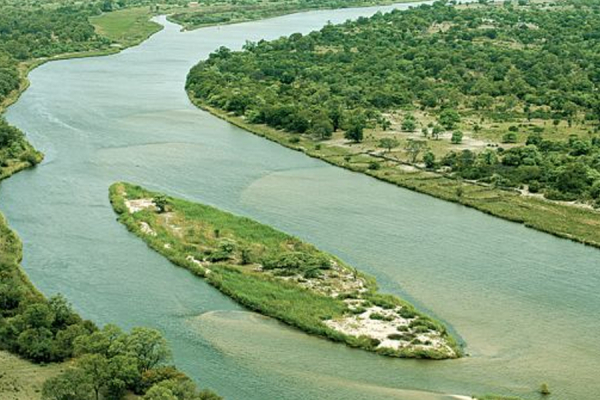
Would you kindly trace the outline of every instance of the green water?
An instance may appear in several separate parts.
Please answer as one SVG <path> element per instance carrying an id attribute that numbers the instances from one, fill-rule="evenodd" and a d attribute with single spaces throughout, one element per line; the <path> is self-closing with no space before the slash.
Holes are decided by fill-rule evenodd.
<path id="1" fill-rule="evenodd" d="M 307 32 L 326 24 L 373 13 L 374 9 L 311 12 L 262 21 L 182 33 L 172 24 L 143 44 L 115 56 L 54 62 L 33 71 L 31 87 L 6 115 L 10 122 L 25 130 L 33 143 L 47 155 L 44 164 L 1 183 L 0 207 L 24 241 L 24 266 L 34 283 L 46 294 L 63 292 L 83 315 L 100 323 L 114 322 L 125 327 L 148 325 L 162 330 L 174 346 L 175 362 L 200 382 L 235 400 L 292 399 L 390 399 L 441 400 L 445 394 L 501 392 L 539 398 L 534 392 L 541 382 L 548 382 L 556 399 L 597 400 L 600 396 L 600 251 L 553 237 L 458 206 L 395 187 L 336 168 L 247 133 L 192 107 L 183 89 L 186 72 L 198 60 L 220 45 L 238 48 L 248 39 L 272 38 L 295 32 Z M 118 224 L 107 200 L 107 187 L 116 180 L 128 181 L 246 215 L 312 242 L 377 277 L 384 290 L 401 295 L 448 323 L 466 342 L 470 356 L 461 360 L 434 362 L 389 359 L 308 336 L 240 308 L 200 280 L 171 265 Z"/>

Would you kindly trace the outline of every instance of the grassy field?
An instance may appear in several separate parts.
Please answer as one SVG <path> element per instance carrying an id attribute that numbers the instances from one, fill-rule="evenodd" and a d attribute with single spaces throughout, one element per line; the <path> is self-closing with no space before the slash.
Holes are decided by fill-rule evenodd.
<path id="1" fill-rule="evenodd" d="M 246 307 L 309 333 L 388 356 L 439 359 L 459 357 L 462 352 L 443 325 L 416 311 L 411 305 L 396 297 L 379 293 L 374 279 L 364 275 L 336 258 L 298 239 L 246 218 L 235 216 L 208 206 L 166 197 L 129 184 L 119 183 L 112 186 L 110 192 L 111 202 L 122 223 L 131 231 L 140 237 L 152 248 L 165 256 L 175 264 L 191 271 Z M 162 200 L 166 205 L 161 212 L 156 207 Z"/>
<path id="2" fill-rule="evenodd" d="M 153 34 L 161 30 L 162 26 L 160 24 L 150 21 L 152 14 L 147 6 L 134 8 L 105 13 L 97 17 L 90 18 L 90 21 L 99 35 L 106 37 L 113 41 L 121 47 L 127 47 L 139 44 Z"/>
<path id="3" fill-rule="evenodd" d="M 382 154 L 381 150 L 370 154 L 365 148 L 335 138 L 326 142 L 319 142 L 306 135 L 294 135 L 262 125 L 247 123 L 244 119 L 210 106 L 196 99 L 192 99 L 194 104 L 216 116 L 250 132 L 311 156 L 355 172 L 364 173 L 380 180 L 449 201 L 459 203 L 497 217 L 503 218 L 560 237 L 594 246 L 600 248 L 600 213 L 594 210 L 566 203 L 546 200 L 538 197 L 524 196 L 518 192 L 501 189 L 451 178 L 445 175 L 423 170 L 407 164 L 404 160 L 396 160 L 392 154 Z M 370 168 L 373 162 L 377 163 L 378 169 Z M 373 139 L 367 138 L 367 143 L 374 143 Z M 367 136 L 375 134 L 367 131 Z"/>
<path id="4" fill-rule="evenodd" d="M 0 399 L 5 400 L 39 400 L 41 397 L 41 389 L 43 384 L 46 379 L 56 376 L 63 372 L 68 367 L 69 363 L 62 363 L 43 365 L 34 364 L 28 361 L 19 358 L 5 351 L 0 351 Z"/>

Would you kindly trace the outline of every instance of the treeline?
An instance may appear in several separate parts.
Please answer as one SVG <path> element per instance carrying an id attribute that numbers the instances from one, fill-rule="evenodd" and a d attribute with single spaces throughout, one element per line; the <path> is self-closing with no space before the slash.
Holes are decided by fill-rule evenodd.
<path id="1" fill-rule="evenodd" d="M 188 88 L 194 96 L 222 109 L 245 116 L 252 121 L 300 133 L 314 129 L 315 121 L 325 121 L 335 129 L 340 112 L 370 116 L 382 111 L 412 106 L 433 111 L 456 108 L 466 111 L 485 110 L 529 117 L 572 119 L 581 116 L 597 120 L 600 116 L 600 98 L 594 89 L 600 81 L 600 5 L 550 9 L 539 7 L 489 7 L 460 9 L 438 2 L 409 10 L 380 14 L 339 25 L 328 25 L 321 30 L 307 35 L 296 34 L 269 42 L 247 43 L 243 52 L 234 52 L 222 47 L 189 73 Z"/>

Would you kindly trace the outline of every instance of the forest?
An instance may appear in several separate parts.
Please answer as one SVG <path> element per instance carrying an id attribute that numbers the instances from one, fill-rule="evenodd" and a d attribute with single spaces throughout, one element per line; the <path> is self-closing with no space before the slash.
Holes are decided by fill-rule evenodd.
<path id="1" fill-rule="evenodd" d="M 239 53 L 221 47 L 189 72 L 187 87 L 191 96 L 202 103 L 241 118 L 249 124 L 263 125 L 326 143 L 338 131 L 351 143 L 360 143 L 373 131 L 385 132 L 391 127 L 390 114 L 401 113 L 403 132 L 422 132 L 422 138 L 407 146 L 408 153 L 420 147 L 408 161 L 454 177 L 526 192 L 557 200 L 575 200 L 600 206 L 600 140 L 597 133 L 600 116 L 600 96 L 597 91 L 600 80 L 600 5 L 596 2 L 560 2 L 544 4 L 521 1 L 500 4 L 450 7 L 444 1 L 339 24 L 305 35 L 299 33 L 272 41 L 248 42 Z M 446 148 L 436 154 L 424 151 L 444 133 L 452 134 L 452 144 L 460 144 L 467 133 L 476 138 L 486 138 L 487 129 L 504 128 L 484 150 Z M 414 114 L 429 115 L 429 123 L 414 118 Z M 392 142 L 380 144 L 382 148 L 399 146 Z"/>

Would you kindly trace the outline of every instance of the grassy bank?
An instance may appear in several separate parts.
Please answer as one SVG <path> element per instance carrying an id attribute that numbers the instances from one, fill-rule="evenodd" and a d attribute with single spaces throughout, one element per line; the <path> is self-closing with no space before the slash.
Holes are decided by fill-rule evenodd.
<path id="1" fill-rule="evenodd" d="M 306 135 L 295 135 L 263 125 L 249 123 L 243 118 L 207 105 L 206 103 L 190 96 L 194 104 L 216 116 L 250 132 L 329 163 L 352 171 L 366 174 L 383 181 L 438 198 L 467 206 L 497 217 L 525 225 L 540 231 L 600 248 L 600 213 L 592 210 L 534 197 L 523 196 L 516 192 L 504 190 L 490 186 L 479 185 L 451 178 L 447 176 L 414 168 L 406 168 L 405 164 L 385 159 L 373 154 L 357 153 L 350 147 L 343 147 L 336 144 L 317 141 Z M 377 162 L 377 169 L 372 168 L 373 162 Z"/>
<path id="2" fill-rule="evenodd" d="M 412 0 L 381 0 L 377 1 L 363 0 L 339 0 L 325 1 L 297 0 L 293 1 L 271 0 L 272 1 L 244 2 L 221 1 L 205 5 L 201 3 L 184 8 L 176 8 L 168 18 L 172 22 L 182 25 L 186 31 L 208 26 L 238 23 L 275 17 L 290 14 L 315 10 L 379 6 L 407 2 Z"/>
<path id="3" fill-rule="evenodd" d="M 416 311 L 411 305 L 396 297 L 379 293 L 374 279 L 364 275 L 335 257 L 295 238 L 249 219 L 233 215 L 208 206 L 166 197 L 129 184 L 117 183 L 110 188 L 111 203 L 119 216 L 119 221 L 151 247 L 177 265 L 187 269 L 248 308 L 274 318 L 309 333 L 388 356 L 437 359 L 458 357 L 462 352 L 443 325 Z M 160 205 L 163 209 L 158 211 L 156 205 Z"/>
<path id="4" fill-rule="evenodd" d="M 90 18 L 90 21 L 98 34 L 109 39 L 117 44 L 118 47 L 124 48 L 136 45 L 142 42 L 148 38 L 153 34 L 161 30 L 163 26 L 149 19 L 154 15 L 150 12 L 148 7 L 137 7 L 106 13 L 99 16 Z"/>
<path id="5" fill-rule="evenodd" d="M 149 20 L 152 16 L 147 7 L 140 7 L 107 13 L 90 18 L 90 22 L 94 27 L 98 35 L 106 38 L 113 42 L 111 46 L 91 50 L 75 52 L 68 52 L 48 57 L 42 57 L 23 61 L 18 64 L 19 87 L 7 95 L 0 103 L 0 116 L 4 113 L 9 106 L 15 103 L 29 86 L 28 74 L 34 69 L 48 62 L 76 58 L 104 56 L 117 53 L 126 48 L 137 45 L 162 29 L 161 25 Z M 12 146 L 0 146 L 0 181 L 9 177 L 18 172 L 35 166 L 43 160 L 43 153 L 39 152 L 28 142 L 23 134 L 19 134 L 19 138 L 13 141 Z M 0 118 L 0 130 L 5 127 L 4 121 Z"/>

